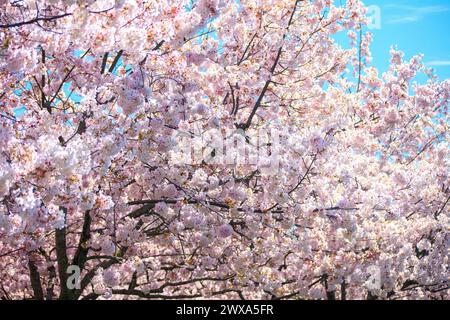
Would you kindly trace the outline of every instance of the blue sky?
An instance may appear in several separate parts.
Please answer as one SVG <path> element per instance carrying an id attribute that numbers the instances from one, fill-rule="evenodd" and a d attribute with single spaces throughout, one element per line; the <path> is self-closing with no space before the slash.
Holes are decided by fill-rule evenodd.
<path id="1" fill-rule="evenodd" d="M 376 5 L 380 7 L 381 11 L 381 28 L 378 30 L 374 29 L 370 30 L 374 36 L 371 48 L 373 59 L 373 64 L 382 71 L 387 70 L 390 56 L 389 54 L 390 46 L 396 44 L 401 51 L 405 52 L 405 58 L 409 59 L 414 55 L 420 53 L 424 54 L 424 61 L 426 65 L 433 68 L 441 80 L 450 78 L 450 0 L 362 0 L 366 6 Z"/>

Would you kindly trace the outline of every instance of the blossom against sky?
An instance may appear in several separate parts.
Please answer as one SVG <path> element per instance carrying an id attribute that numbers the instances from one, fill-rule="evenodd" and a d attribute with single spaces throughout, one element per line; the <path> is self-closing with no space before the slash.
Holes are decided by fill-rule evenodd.
<path id="1" fill-rule="evenodd" d="M 450 2 L 447 0 L 365 0 L 364 2 L 367 6 L 376 5 L 380 7 L 381 11 L 381 29 L 377 30 L 371 30 L 374 35 L 374 40 L 371 46 L 373 57 L 373 62 L 379 69 L 384 71 L 388 67 L 389 61 L 389 50 L 391 45 L 397 45 L 399 50 L 404 51 L 407 59 L 418 53 L 424 54 L 424 61 L 426 65 L 433 68 L 438 76 L 442 79 L 450 78 Z"/>

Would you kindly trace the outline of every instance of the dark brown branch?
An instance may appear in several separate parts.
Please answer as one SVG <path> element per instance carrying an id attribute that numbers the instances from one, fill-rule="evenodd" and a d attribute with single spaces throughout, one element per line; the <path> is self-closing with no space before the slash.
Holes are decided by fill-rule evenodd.
<path id="1" fill-rule="evenodd" d="M 413 162 L 432 145 L 434 141 L 442 136 L 447 131 L 445 131 L 439 134 L 434 137 L 424 145 L 418 153 L 406 163 L 406 166 L 410 165 Z"/>
<path id="2" fill-rule="evenodd" d="M 147 205 L 132 212 L 128 215 L 129 217 L 136 218 L 143 215 L 148 213 L 153 208 L 156 203 L 160 202 L 164 202 L 168 204 L 174 204 L 180 201 L 184 201 L 188 204 L 200 204 L 200 203 L 217 207 L 224 209 L 230 209 L 229 205 L 215 201 L 200 201 L 193 199 L 188 200 L 186 199 L 148 199 L 146 200 L 139 200 L 133 201 L 126 203 L 129 205 L 142 205 L 144 204 Z M 258 209 L 253 211 L 256 213 L 263 213 L 267 211 L 262 210 Z M 243 208 L 238 208 L 237 211 L 243 211 Z"/>
<path id="3" fill-rule="evenodd" d="M 230 275 L 229 277 L 223 278 L 203 277 L 205 278 L 191 279 L 189 280 L 172 283 L 166 283 L 161 286 L 157 289 L 154 292 L 162 292 L 164 288 L 169 287 L 180 286 L 197 282 L 206 281 L 219 281 L 217 282 L 225 281 L 229 280 L 235 277 L 235 275 Z M 150 291 L 151 292 L 153 292 L 153 291 L 154 290 Z"/>
<path id="4" fill-rule="evenodd" d="M 30 280 L 34 295 L 34 299 L 39 300 L 43 300 L 44 296 L 42 286 L 40 280 L 40 275 L 38 270 L 34 262 L 31 257 L 29 257 L 28 262 L 28 267 L 30 274 Z"/>
<path id="5" fill-rule="evenodd" d="M 360 25 L 359 41 L 359 45 L 358 62 L 359 60 L 358 69 L 358 74 L 357 91 L 355 92 L 359 92 L 360 90 L 361 79 L 362 63 L 362 26 Z"/>
<path id="6" fill-rule="evenodd" d="M 152 50 L 153 51 L 155 51 L 159 49 L 165 42 L 165 40 L 161 40 Z"/>
<path id="7" fill-rule="evenodd" d="M 298 181 L 297 185 L 288 192 L 289 195 L 293 193 L 303 182 L 306 178 L 307 176 L 310 172 L 314 163 L 316 160 L 317 154 L 315 154 L 309 166 L 308 167 L 306 172 L 300 180 Z"/>
<path id="8" fill-rule="evenodd" d="M 98 269 L 102 268 L 103 269 L 107 269 L 113 265 L 119 262 L 119 260 L 117 259 L 110 259 L 112 260 L 105 261 L 100 263 L 89 271 L 84 277 L 81 281 L 79 290 L 75 291 L 74 296 L 75 299 L 77 299 L 88 285 L 92 279 L 95 275 Z"/>
<path id="9" fill-rule="evenodd" d="M 108 58 L 108 54 L 110 53 L 106 52 L 103 56 L 102 61 L 101 70 L 101 74 L 104 74 L 106 67 L 107 60 Z"/>
<path id="10" fill-rule="evenodd" d="M 66 243 L 66 227 L 55 230 L 55 235 L 56 253 L 58 264 L 58 270 L 61 290 L 60 295 L 60 299 L 65 300 L 70 299 L 71 297 L 70 291 L 67 287 L 67 278 L 68 280 L 67 271 L 68 265 L 69 265 L 68 261 Z M 63 207 L 60 208 L 63 210 L 65 217 L 67 213 L 67 209 Z"/>
<path id="11" fill-rule="evenodd" d="M 236 111 L 236 102 L 234 93 L 234 89 L 232 85 L 228 82 L 231 92 L 232 102 L 233 106 L 231 111 L 230 114 L 231 115 L 233 115 Z"/>
<path id="12" fill-rule="evenodd" d="M 37 17 L 33 19 L 26 21 L 19 22 L 7 24 L 4 24 L 0 25 L 0 29 L 5 29 L 19 27 L 39 22 L 40 21 L 51 21 L 55 20 L 68 16 L 72 15 L 72 13 L 67 13 L 63 14 L 49 17 Z"/>
<path id="13" fill-rule="evenodd" d="M 45 74 L 42 74 L 41 79 L 41 84 L 40 88 L 41 92 L 41 108 L 45 108 L 51 115 L 52 110 L 51 107 L 51 103 L 48 102 L 44 92 L 45 82 Z M 46 50 L 42 49 L 41 54 L 41 60 L 43 65 L 45 64 L 46 58 L 45 51 Z M 36 82 L 38 81 L 35 78 Z"/>
<path id="14" fill-rule="evenodd" d="M 49 274 L 49 278 L 47 282 L 46 296 L 46 300 L 52 300 L 54 296 L 54 294 L 55 280 L 57 276 L 55 267 L 52 265 L 47 268 Z"/>
<path id="15" fill-rule="evenodd" d="M 341 300 L 346 300 L 347 296 L 346 292 L 347 286 L 346 281 L 345 283 L 345 279 L 341 284 Z"/>
<path id="16" fill-rule="evenodd" d="M 247 120 L 241 127 L 244 130 L 248 129 L 250 126 L 252 122 L 253 117 L 255 116 L 256 112 L 260 106 L 263 99 L 270 84 L 270 80 L 267 80 L 255 104 Z M 279 56 L 281 55 L 281 51 L 279 51 L 279 55 L 277 57 L 276 63 L 278 63 Z"/>
<path id="17" fill-rule="evenodd" d="M 45 299 L 48 300 L 52 300 L 54 296 L 54 292 L 55 282 L 57 276 L 55 267 L 51 258 L 43 248 L 39 248 L 39 252 L 45 259 L 48 265 L 47 269 L 48 275 L 48 277 L 46 285 L 46 292 Z"/>
<path id="18" fill-rule="evenodd" d="M 247 58 L 245 57 L 249 49 L 255 38 L 257 34 L 257 32 L 255 32 L 255 33 L 246 47 L 243 54 L 242 55 L 237 64 L 238 66 Z"/>
<path id="19" fill-rule="evenodd" d="M 139 290 L 134 289 L 130 290 L 126 289 L 116 289 L 111 291 L 113 294 L 130 295 L 138 296 L 138 297 L 150 299 L 168 299 L 166 300 L 173 299 L 189 299 L 201 297 L 203 296 L 201 294 L 185 295 L 177 295 L 169 296 L 171 295 L 153 294 L 149 294 Z"/>
<path id="20" fill-rule="evenodd" d="M 238 125 L 238 128 L 245 130 L 249 128 L 256 113 L 262 102 L 271 82 L 273 82 L 269 78 L 265 83 L 263 88 L 250 114 L 246 122 L 243 124 Z M 278 50 L 278 52 L 270 71 L 271 75 L 273 75 L 281 57 L 283 48 L 283 45 L 281 45 Z M 288 31 L 291 24 L 292 24 L 293 18 L 295 14 L 297 6 L 300 1 L 301 0 L 297 0 L 295 3 L 294 8 L 291 14 L 286 31 Z M 287 35 L 283 34 L 283 41 Z"/>
<path id="21" fill-rule="evenodd" d="M 434 216 L 437 220 L 438 217 L 443 211 L 446 206 L 449 203 L 450 199 L 450 195 L 445 202 L 439 210 L 435 212 Z"/>
<path id="22" fill-rule="evenodd" d="M 118 62 L 123 53 L 123 50 L 119 50 L 110 67 L 108 71 L 112 73 L 115 69 Z"/>
<path id="23" fill-rule="evenodd" d="M 82 230 L 79 241 L 78 247 L 76 252 L 74 256 L 72 264 L 75 265 L 79 266 L 80 270 L 82 270 L 86 261 L 89 250 L 87 243 L 89 241 L 90 237 L 90 228 L 92 220 L 90 213 L 90 211 L 86 211 L 84 215 L 84 221 Z"/>

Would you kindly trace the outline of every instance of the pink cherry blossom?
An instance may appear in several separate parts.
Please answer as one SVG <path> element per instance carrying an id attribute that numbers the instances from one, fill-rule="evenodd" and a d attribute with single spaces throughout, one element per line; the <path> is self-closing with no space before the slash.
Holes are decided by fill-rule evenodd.
<path id="1" fill-rule="evenodd" d="M 233 228 L 228 224 L 224 224 L 219 227 L 217 232 L 219 237 L 224 238 L 230 237 L 231 236 L 233 232 Z"/>
<path id="2" fill-rule="evenodd" d="M 263 1 L 257 0 L 55 1 L 0 1 L 0 299 L 375 299 L 448 299 L 449 199 L 449 124 L 450 80 L 440 80 L 423 63 L 422 54 L 407 60 L 399 47 L 391 47 L 389 67 L 382 72 L 372 65 L 371 44 L 377 37 L 366 31 L 367 9 L 360 1 Z M 65 271 L 71 266 L 80 268 L 82 289 L 69 288 Z M 351 47 L 341 45 L 334 36 L 342 31 Z M 426 75 L 427 82 L 413 81 Z"/>

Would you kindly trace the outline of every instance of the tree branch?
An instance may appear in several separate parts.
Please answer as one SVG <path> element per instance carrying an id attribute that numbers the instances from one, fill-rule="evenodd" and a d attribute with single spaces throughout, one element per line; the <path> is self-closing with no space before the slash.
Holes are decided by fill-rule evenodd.
<path id="1" fill-rule="evenodd" d="M 56 253 L 58 264 L 58 270 L 61 290 L 60 295 L 60 299 L 67 300 L 71 298 L 70 290 L 67 287 L 67 280 L 68 278 L 67 273 L 67 269 L 69 264 L 68 261 L 66 243 L 66 227 L 64 226 L 63 228 L 55 230 L 55 237 Z M 60 208 L 64 211 L 65 218 L 67 213 L 67 209 L 63 207 Z"/>
<path id="2" fill-rule="evenodd" d="M 30 272 L 30 280 L 34 295 L 34 299 L 39 300 L 43 300 L 44 296 L 42 286 L 40 280 L 40 275 L 38 270 L 34 262 L 31 257 L 32 256 L 29 256 L 28 261 L 28 268 Z"/>
<path id="3" fill-rule="evenodd" d="M 82 270 L 86 261 L 89 250 L 87 243 L 89 241 L 90 237 L 90 228 L 92 220 L 89 209 L 88 211 L 85 212 L 84 217 L 84 221 L 82 230 L 79 241 L 78 247 L 76 252 L 74 256 L 72 264 L 79 266 L 80 270 Z"/>
<path id="4" fill-rule="evenodd" d="M 0 29 L 5 29 L 19 27 L 26 25 L 35 23 L 41 21 L 51 21 L 55 20 L 68 16 L 72 15 L 72 13 L 66 13 L 64 14 L 58 15 L 50 17 L 37 17 L 33 19 L 26 21 L 19 22 L 7 24 L 4 24 L 0 25 Z"/>

